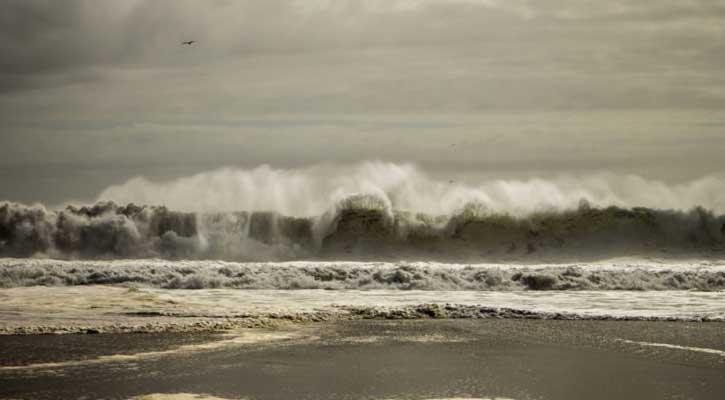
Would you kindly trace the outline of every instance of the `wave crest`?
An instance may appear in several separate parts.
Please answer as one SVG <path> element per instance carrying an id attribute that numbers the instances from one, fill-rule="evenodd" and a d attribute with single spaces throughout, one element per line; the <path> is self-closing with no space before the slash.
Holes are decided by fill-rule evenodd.
<path id="1" fill-rule="evenodd" d="M 70 206 L 58 211 L 39 206 L 27 206 L 15 203 L 0 203 L 0 257 L 46 256 L 66 259 L 125 258 L 210 259 L 249 261 L 312 259 L 356 260 L 393 259 L 453 261 L 570 260 L 597 259 L 625 256 L 700 257 L 722 257 L 725 253 L 725 217 L 701 208 L 684 211 L 610 207 L 597 209 L 585 202 L 573 210 L 537 212 L 523 217 L 491 212 L 477 205 L 472 205 L 453 215 L 435 215 L 392 210 L 384 199 L 373 196 L 353 196 L 342 201 L 333 209 L 317 217 L 291 217 L 272 212 L 197 213 L 173 211 L 161 206 L 118 205 L 109 201 L 85 207 Z"/>
<path id="2" fill-rule="evenodd" d="M 708 177 L 681 184 L 670 184 L 633 175 L 619 175 L 600 173 L 577 176 L 563 175 L 546 179 L 509 180 L 467 176 L 432 177 L 415 165 L 368 161 L 352 165 L 322 165 L 293 169 L 279 169 L 266 166 L 250 169 L 227 168 L 198 174 L 166 182 L 153 182 L 143 178 L 134 178 L 120 185 L 112 186 L 102 192 L 98 200 L 111 200 L 119 203 L 162 204 L 172 209 L 189 212 L 260 211 L 272 211 L 284 215 L 303 217 L 318 216 L 335 207 L 337 203 L 356 196 L 370 196 L 381 200 L 391 209 L 438 215 L 451 215 L 473 205 L 489 212 L 522 216 L 544 210 L 576 209 L 582 198 L 597 207 L 616 206 L 625 208 L 639 206 L 653 208 L 685 210 L 698 205 L 719 213 L 725 213 L 725 179 L 721 177 Z"/>

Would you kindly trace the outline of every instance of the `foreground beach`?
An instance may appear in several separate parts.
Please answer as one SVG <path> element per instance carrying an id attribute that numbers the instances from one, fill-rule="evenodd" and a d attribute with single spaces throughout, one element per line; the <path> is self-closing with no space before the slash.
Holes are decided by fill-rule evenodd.
<path id="1" fill-rule="evenodd" d="M 394 321 L 368 320 L 286 325 L 270 329 L 244 329 L 223 333 L 187 333 L 0 336 L 3 365 L 0 369 L 0 397 L 19 399 L 96 398 L 118 399 L 157 394 L 204 394 L 226 399 L 420 399 L 443 398 L 579 399 L 719 399 L 725 389 L 725 322 L 702 323 L 637 321 L 468 320 L 438 320 Z"/>
<path id="2" fill-rule="evenodd" d="M 0 398 L 5 399 L 342 399 L 614 399 L 719 399 L 725 388 L 725 292 L 720 290 L 725 271 L 720 263 L 605 263 L 586 265 L 474 265 L 335 263 L 246 264 L 151 261 L 74 262 L 6 259 L 1 270 L 6 287 L 0 290 Z M 213 283 L 182 288 L 164 283 L 184 279 L 189 282 Z M 230 279 L 242 273 L 247 277 L 241 289 Z M 292 289 L 291 283 L 306 283 L 306 287 Z M 487 286 L 472 291 L 470 284 Z"/>

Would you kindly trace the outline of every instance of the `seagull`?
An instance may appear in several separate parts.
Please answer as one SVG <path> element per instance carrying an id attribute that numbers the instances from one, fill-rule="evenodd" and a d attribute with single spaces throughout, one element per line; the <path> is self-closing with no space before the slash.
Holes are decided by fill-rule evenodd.
<path id="1" fill-rule="evenodd" d="M 186 41 L 182 42 L 182 45 L 189 45 L 189 46 L 196 42 L 197 41 L 192 40 L 190 41 Z"/>

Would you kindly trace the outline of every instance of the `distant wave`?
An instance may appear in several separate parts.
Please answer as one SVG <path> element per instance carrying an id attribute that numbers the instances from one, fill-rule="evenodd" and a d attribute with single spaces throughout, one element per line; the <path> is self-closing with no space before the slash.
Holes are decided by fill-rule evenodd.
<path id="1" fill-rule="evenodd" d="M 477 203 L 469 203 L 454 214 L 436 215 L 393 210 L 383 198 L 370 195 L 357 195 L 342 199 L 326 212 L 316 217 L 291 217 L 272 212 L 177 212 L 161 206 L 118 205 L 109 201 L 83 207 L 69 206 L 60 210 L 10 203 L 0 203 L 0 257 L 46 257 L 64 259 L 107 259 L 130 258 L 203 259 L 245 261 L 311 260 L 404 260 L 479 262 L 502 262 L 520 260 L 527 262 L 578 261 L 627 256 L 722 258 L 725 254 L 725 217 L 701 208 L 694 208 L 688 211 L 614 207 L 598 208 L 583 200 L 576 209 L 543 211 L 520 216 L 493 212 Z"/>
<path id="2" fill-rule="evenodd" d="M 663 265 L 639 262 L 550 265 L 445 264 L 433 263 L 327 262 L 263 263 L 247 263 L 199 261 L 134 260 L 98 261 L 70 261 L 35 259 L 0 259 L 0 287 L 98 285 L 131 284 L 168 289 L 234 288 L 239 289 L 341 289 L 442 290 L 473 290 L 496 291 L 541 290 L 725 290 L 725 265 L 704 263 L 678 263 Z"/>

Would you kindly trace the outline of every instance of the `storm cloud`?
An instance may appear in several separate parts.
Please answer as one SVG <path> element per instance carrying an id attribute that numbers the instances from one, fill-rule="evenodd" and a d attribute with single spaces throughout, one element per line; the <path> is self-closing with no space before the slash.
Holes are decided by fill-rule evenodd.
<path id="1" fill-rule="evenodd" d="M 93 198 L 106 187 L 138 175 L 163 180 L 228 166 L 252 168 L 264 163 L 279 167 L 300 167 L 326 162 L 351 163 L 372 159 L 419 164 L 434 173 L 457 177 L 472 173 L 536 177 L 548 174 L 599 172 L 631 173 L 662 180 L 692 180 L 723 173 L 725 166 L 725 76 L 725 2 L 700 0 L 644 2 L 640 1 L 358 0 L 175 1 L 7 0 L 0 19 L 0 199 L 54 202 Z M 184 40 L 198 41 L 192 46 L 181 46 Z"/>

